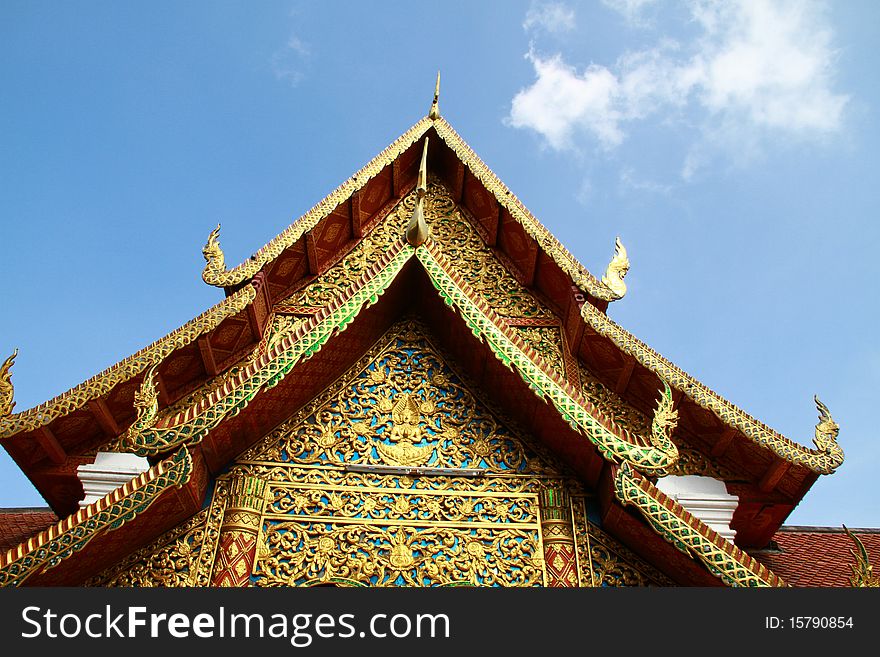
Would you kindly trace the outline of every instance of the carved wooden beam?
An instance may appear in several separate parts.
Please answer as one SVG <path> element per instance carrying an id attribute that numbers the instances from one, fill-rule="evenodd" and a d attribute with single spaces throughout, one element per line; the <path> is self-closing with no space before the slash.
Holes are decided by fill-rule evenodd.
<path id="1" fill-rule="evenodd" d="M 399 159 L 394 159 L 391 164 L 391 194 L 393 198 L 398 198 L 401 191 L 401 174 L 400 170 Z"/>
<path id="2" fill-rule="evenodd" d="M 200 336 L 197 340 L 205 370 L 211 376 L 215 376 L 219 374 L 219 371 L 213 350 L 210 344 L 209 338 L 206 336 Z"/>
<path id="3" fill-rule="evenodd" d="M 350 201 L 350 219 L 352 234 L 355 238 L 360 238 L 364 235 L 363 224 L 361 214 L 361 190 L 357 190 L 352 195 Z"/>
<path id="4" fill-rule="evenodd" d="M 171 399 L 166 385 L 158 369 L 155 373 L 154 380 L 155 381 L 159 400 L 161 406 L 166 407 L 171 404 Z"/>
<path id="5" fill-rule="evenodd" d="M 101 427 L 105 434 L 111 437 L 117 437 L 121 432 L 121 430 L 106 404 L 103 398 L 99 397 L 88 401 L 88 407 Z"/>
<path id="6" fill-rule="evenodd" d="M 759 483 L 759 489 L 763 492 L 767 493 L 772 491 L 788 471 L 791 465 L 788 461 L 778 460 L 766 470 Z"/>
<path id="7" fill-rule="evenodd" d="M 623 395 L 625 392 L 630 382 L 632 374 L 634 370 L 636 362 L 634 358 L 626 356 L 624 358 L 624 365 L 618 377 L 614 390 L 619 395 Z"/>
<path id="8" fill-rule="evenodd" d="M 580 347 L 585 331 L 585 324 L 581 317 L 581 308 L 586 299 L 584 295 L 576 285 L 572 284 L 564 324 L 565 332 L 569 340 L 572 353 L 576 356 L 580 352 Z"/>
<path id="9" fill-rule="evenodd" d="M 36 431 L 36 440 L 43 450 L 54 464 L 59 465 L 66 462 L 68 456 L 66 452 L 52 432 L 46 425 Z"/>
<path id="10" fill-rule="evenodd" d="M 728 427 L 715 443 L 710 453 L 711 457 L 719 457 L 724 454 L 737 433 L 736 429 L 732 427 Z"/>
<path id="11" fill-rule="evenodd" d="M 463 200 L 465 175 L 465 165 L 459 160 L 457 160 L 455 172 L 453 176 L 452 187 L 452 194 L 456 204 L 461 204 Z"/>
<path id="12" fill-rule="evenodd" d="M 316 244 L 316 240 L 314 235 L 314 231 L 308 231 L 305 236 L 304 235 L 307 260 L 309 268 L 309 273 L 313 275 L 317 275 L 321 273 L 319 267 Z"/>

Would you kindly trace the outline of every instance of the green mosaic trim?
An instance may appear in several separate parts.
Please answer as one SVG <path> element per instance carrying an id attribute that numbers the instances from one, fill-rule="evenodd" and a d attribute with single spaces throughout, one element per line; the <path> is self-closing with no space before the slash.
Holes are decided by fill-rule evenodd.
<path id="1" fill-rule="evenodd" d="M 417 257 L 427 272 L 432 283 L 447 304 L 456 308 L 475 336 L 485 340 L 500 361 L 509 367 L 515 367 L 523 379 L 537 395 L 551 401 L 571 427 L 588 437 L 606 459 L 615 462 L 623 460 L 631 463 L 641 471 L 652 472 L 661 470 L 674 464 L 678 457 L 678 450 L 664 432 L 654 432 L 651 446 L 636 445 L 621 438 L 610 431 L 597 420 L 573 397 L 538 365 L 479 308 L 462 286 L 467 284 L 457 283 L 436 258 L 429 246 L 425 245 L 416 250 Z"/>

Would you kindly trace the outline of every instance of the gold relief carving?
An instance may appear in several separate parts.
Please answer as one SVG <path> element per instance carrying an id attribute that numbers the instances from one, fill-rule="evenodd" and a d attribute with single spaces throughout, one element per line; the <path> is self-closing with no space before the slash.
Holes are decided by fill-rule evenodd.
<path id="1" fill-rule="evenodd" d="M 427 215 L 433 238 L 439 245 L 444 255 L 456 264 L 456 271 L 486 302 L 498 314 L 505 317 L 520 317 L 552 319 L 554 315 L 525 288 L 517 280 L 495 256 L 491 248 L 487 246 L 468 220 L 463 217 L 445 187 L 433 181 L 429 186 L 428 197 L 433 201 Z"/>
<path id="2" fill-rule="evenodd" d="M 420 405 L 414 395 L 405 392 L 392 407 L 392 414 L 393 422 L 389 438 L 390 443 L 386 444 L 377 439 L 375 445 L 380 457 L 384 462 L 392 465 L 409 466 L 422 466 L 429 460 L 434 450 L 433 442 L 417 448 L 414 444 L 424 441 L 420 427 Z M 420 404 L 431 412 L 436 408 L 432 401 L 425 401 Z M 380 408 L 391 404 L 390 399 L 382 399 L 380 403 Z"/>
<path id="3" fill-rule="evenodd" d="M 514 331 L 542 357 L 548 366 L 564 377 L 565 372 L 560 329 L 557 327 L 530 327 L 514 326 Z"/>
<path id="4" fill-rule="evenodd" d="M 540 586 L 547 583 L 544 548 L 547 541 L 573 546 L 570 512 L 556 508 L 572 491 L 581 495 L 580 486 L 542 445 L 528 440 L 509 419 L 474 394 L 473 386 L 453 370 L 417 321 L 404 321 L 394 327 L 338 380 L 239 458 L 230 477 L 255 477 L 266 482 L 268 491 L 249 581 L 260 586 L 312 585 L 321 582 L 377 586 L 439 586 L 456 584 L 490 586 Z M 399 457 L 414 449 L 422 450 L 418 460 L 433 468 L 466 468 L 484 471 L 483 477 L 451 475 L 418 476 L 382 471 L 345 471 L 346 465 L 396 466 L 413 460 Z M 548 504 L 543 516 L 539 499 L 541 495 Z M 577 572 L 564 574 L 569 585 Z M 402 451 L 387 449 L 407 445 Z M 562 550 L 552 558 L 567 556 Z"/>
<path id="5" fill-rule="evenodd" d="M 671 467 L 657 473 L 659 476 L 674 475 L 678 476 L 695 475 L 707 476 L 724 481 L 737 480 L 742 479 L 742 476 L 712 460 L 697 450 L 679 445 L 679 460 Z"/>
<path id="6" fill-rule="evenodd" d="M 482 527 L 466 528 L 439 526 L 379 526 L 362 524 L 342 525 L 335 523 L 301 523 L 268 520 L 264 528 L 268 556 L 258 562 L 253 573 L 257 586 L 297 586 L 340 579 L 350 580 L 372 586 L 440 586 L 452 584 L 468 584 L 476 586 L 540 586 L 543 582 L 543 564 L 539 557 L 540 543 L 537 526 Z"/>
<path id="7" fill-rule="evenodd" d="M 592 586 L 675 586 L 674 582 L 605 532 L 596 525 L 588 520 L 586 512 L 586 498 L 573 498 L 572 510 L 581 579 L 585 586 L 592 581 Z"/>
<path id="8" fill-rule="evenodd" d="M 598 380 L 586 367 L 579 363 L 579 367 L 582 393 L 604 416 L 625 429 L 643 444 L 650 444 L 650 431 L 651 420 L 646 416 L 625 403 L 618 395 Z"/>
<path id="9" fill-rule="evenodd" d="M 85 582 L 84 586 L 125 587 L 174 587 L 191 586 L 195 584 L 198 557 L 205 538 L 208 510 L 205 509 L 177 527 L 165 533 L 146 547 L 134 553 L 105 571 Z"/>
<path id="10" fill-rule="evenodd" d="M 433 467 L 478 468 L 497 473 L 542 473 L 550 463 L 559 472 L 558 461 L 538 444 L 526 450 L 521 439 L 505 424 L 500 424 L 485 402 L 476 398 L 466 380 L 451 369 L 442 353 L 425 336 L 428 329 L 415 322 L 404 322 L 393 329 L 333 385 L 243 455 L 242 460 L 311 465 L 375 464 L 410 465 L 416 463 Z M 534 449 L 541 450 L 542 458 L 538 459 Z"/>

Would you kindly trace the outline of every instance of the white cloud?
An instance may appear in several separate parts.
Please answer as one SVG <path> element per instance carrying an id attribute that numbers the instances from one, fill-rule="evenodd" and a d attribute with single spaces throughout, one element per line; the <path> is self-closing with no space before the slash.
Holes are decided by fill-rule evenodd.
<path id="1" fill-rule="evenodd" d="M 839 129 L 847 96 L 833 93 L 831 87 L 836 55 L 831 46 L 831 33 L 817 4 L 790 1 L 772 3 L 750 0 L 731 5 L 715 3 L 695 6 L 694 16 L 706 31 L 692 65 L 702 73 L 699 82 L 700 103 L 712 113 L 739 114 L 749 123 L 794 132 L 832 132 Z"/>
<path id="2" fill-rule="evenodd" d="M 619 179 L 621 191 L 633 190 L 652 193 L 653 194 L 667 195 L 671 193 L 672 189 L 671 185 L 662 184 L 655 181 L 641 178 L 637 175 L 633 168 L 629 167 L 624 167 L 620 172 Z"/>
<path id="3" fill-rule="evenodd" d="M 274 53 L 271 60 L 272 69 L 277 79 L 286 81 L 292 86 L 296 86 L 305 76 L 306 65 L 311 56 L 310 46 L 293 33 L 288 39 L 285 45 Z"/>
<path id="4" fill-rule="evenodd" d="M 604 5 L 622 14 L 629 23 L 640 26 L 643 22 L 643 10 L 647 7 L 656 3 L 656 0 L 601 0 Z"/>
<path id="5" fill-rule="evenodd" d="M 662 38 L 654 48 L 624 53 L 611 67 L 593 64 L 581 73 L 566 63 L 562 55 L 542 56 L 531 50 L 527 56 L 535 69 L 536 82 L 515 94 L 507 121 L 511 126 L 536 130 L 554 150 L 574 149 L 578 133 L 591 134 L 606 150 L 624 141 L 626 124 L 657 115 L 668 121 L 688 110 L 690 121 L 701 127 L 702 142 L 694 145 L 682 172 L 688 178 L 716 152 L 748 143 L 750 153 L 759 152 L 761 140 L 772 134 L 804 140 L 818 139 L 841 130 L 848 96 L 833 91 L 836 56 L 823 5 L 795 0 L 741 0 L 726 2 L 692 0 L 691 15 L 701 32 L 689 45 Z M 642 2 L 611 2 L 638 9 Z"/>
<path id="6" fill-rule="evenodd" d="M 533 2 L 528 9 L 522 28 L 527 31 L 541 30 L 556 34 L 573 30 L 575 26 L 575 16 L 574 11 L 562 3 L 556 2 Z"/>
<path id="7" fill-rule="evenodd" d="M 619 81 L 605 67 L 590 66 L 580 75 L 571 67 L 564 63 L 560 55 L 544 59 L 530 51 L 526 57 L 531 60 L 538 78 L 532 86 L 521 91 L 514 97 L 508 121 L 511 126 L 519 128 L 530 128 L 540 133 L 554 149 L 561 150 L 573 147 L 574 132 L 578 129 L 586 130 L 607 147 L 617 146 L 624 137 L 618 126 L 619 116 L 615 107 Z"/>

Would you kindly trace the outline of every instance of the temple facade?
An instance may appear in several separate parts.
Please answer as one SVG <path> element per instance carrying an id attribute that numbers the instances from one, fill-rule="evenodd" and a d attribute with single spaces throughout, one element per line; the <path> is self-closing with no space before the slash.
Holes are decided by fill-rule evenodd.
<path id="1" fill-rule="evenodd" d="M 834 472 L 845 459 L 830 410 L 816 398 L 818 420 L 811 448 L 782 436 L 703 385 L 611 320 L 608 307 L 626 294 L 627 252 L 619 239 L 601 279 L 588 272 L 515 197 L 439 114 L 439 82 L 429 114 L 243 264 L 227 268 L 216 227 L 204 248 L 204 282 L 222 289 L 226 298 L 179 329 L 58 397 L 26 411 L 13 413 L 12 355 L 0 369 L 0 442 L 50 505 L 48 509 L 0 510 L 0 585 L 83 586 L 878 586 L 870 565 L 880 557 L 880 533 L 869 530 L 784 527 L 783 522 L 820 476 Z"/>

